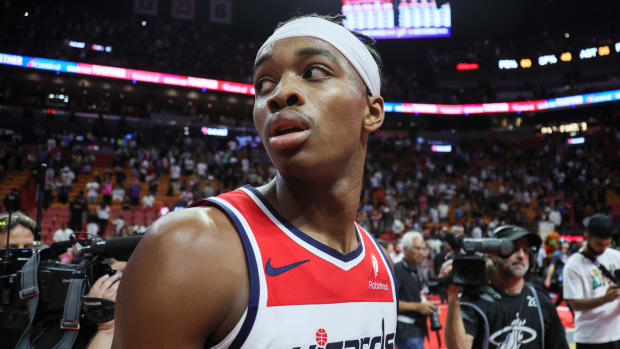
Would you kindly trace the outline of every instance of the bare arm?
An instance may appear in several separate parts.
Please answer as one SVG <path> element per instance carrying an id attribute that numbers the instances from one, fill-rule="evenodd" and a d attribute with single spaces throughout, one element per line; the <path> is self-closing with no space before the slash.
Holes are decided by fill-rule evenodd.
<path id="1" fill-rule="evenodd" d="M 89 344 L 87 349 L 111 349 L 114 335 L 114 327 L 106 329 L 99 328 L 97 332 Z"/>
<path id="2" fill-rule="evenodd" d="M 550 287 L 551 283 L 551 279 L 555 270 L 555 264 L 551 264 L 548 270 L 546 278 L 544 282 L 545 287 L 548 288 Z"/>
<path id="3" fill-rule="evenodd" d="M 447 293 L 448 309 L 446 319 L 444 337 L 445 342 L 448 349 L 472 349 L 474 337 L 466 333 L 463 321 L 461 309 L 458 295 L 460 290 L 458 286 L 452 284 L 447 287 Z M 447 260 L 441 267 L 439 277 L 447 277 L 451 274 L 453 260 Z"/>
<path id="4" fill-rule="evenodd" d="M 215 208 L 192 208 L 169 214 L 156 222 L 142 240 L 134 252 L 124 272 L 117 296 L 113 348 L 202 348 L 206 340 L 211 346 L 225 337 L 234 326 L 247 306 L 249 290 L 249 283 L 244 251 L 237 232 L 224 214 Z"/>
<path id="5" fill-rule="evenodd" d="M 411 311 L 420 313 L 424 315 L 428 315 L 438 309 L 435 304 L 431 302 L 411 302 L 407 301 L 399 300 L 398 310 L 402 312 Z"/>
<path id="6" fill-rule="evenodd" d="M 448 308 L 444 334 L 446 345 L 448 349 L 471 349 L 473 344 L 474 337 L 466 333 L 462 317 L 461 309 L 458 297 L 459 290 L 458 286 L 450 285 L 447 290 Z"/>
<path id="7" fill-rule="evenodd" d="M 585 311 L 593 309 L 598 307 L 602 305 L 620 298 L 620 289 L 618 285 L 612 284 L 607 288 L 605 295 L 599 297 L 588 299 L 567 299 L 567 301 L 575 311 Z"/>

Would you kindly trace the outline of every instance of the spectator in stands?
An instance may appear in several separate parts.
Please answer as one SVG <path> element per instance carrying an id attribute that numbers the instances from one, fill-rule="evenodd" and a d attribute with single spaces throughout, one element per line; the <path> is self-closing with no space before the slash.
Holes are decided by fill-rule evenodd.
<path id="1" fill-rule="evenodd" d="M 132 205 L 135 206 L 139 205 L 140 201 L 140 195 L 141 187 L 139 182 L 138 181 L 134 181 L 134 182 L 130 188 L 129 195 L 130 200 Z"/>
<path id="2" fill-rule="evenodd" d="M 86 233 L 90 236 L 100 235 L 100 231 L 99 220 L 96 212 L 92 210 L 89 209 L 87 212 L 86 223 L 87 221 L 86 229 Z M 102 231 L 101 234 L 103 233 Z"/>
<path id="3" fill-rule="evenodd" d="M 563 268 L 570 255 L 569 250 L 570 245 L 568 241 L 560 241 L 561 247 L 553 253 L 547 272 L 544 283 L 544 286 L 551 291 L 558 293 L 555 303 L 556 307 L 560 305 L 563 300 Z"/>
<path id="4" fill-rule="evenodd" d="M 67 241 L 70 240 L 70 236 L 74 233 L 72 229 L 68 228 L 66 222 L 61 222 L 61 227 L 54 233 L 53 240 L 55 242 Z"/>
<path id="5" fill-rule="evenodd" d="M 9 223 L 9 213 L 4 213 L 0 214 L 0 249 L 4 249 L 6 247 L 7 239 L 7 234 L 10 228 L 9 247 L 22 249 L 27 248 L 32 248 L 34 244 L 34 236 L 33 232 L 37 223 L 21 212 L 18 211 L 11 214 L 11 220 Z"/>
<path id="6" fill-rule="evenodd" d="M 84 214 L 87 208 L 86 202 L 83 196 L 83 192 L 81 189 L 78 194 L 70 204 L 69 209 L 70 207 L 70 218 L 69 227 L 76 233 L 82 232 L 82 227 L 84 218 Z"/>
<path id="7" fill-rule="evenodd" d="M 142 197 L 142 207 L 145 208 L 150 208 L 154 206 L 155 198 L 150 192 L 148 193 Z"/>
<path id="8" fill-rule="evenodd" d="M 181 167 L 176 163 L 175 163 L 171 165 L 170 172 L 170 177 L 171 183 L 178 183 L 179 180 L 181 175 Z"/>
<path id="9" fill-rule="evenodd" d="M 97 215 L 100 231 L 102 236 L 105 234 L 107 226 L 109 221 L 110 213 L 110 207 L 103 200 L 97 208 Z"/>
<path id="10" fill-rule="evenodd" d="M 203 180 L 207 178 L 207 171 L 208 167 L 206 162 L 205 161 L 203 156 L 201 156 L 199 161 L 196 165 L 196 172 L 199 177 L 199 178 L 203 179 Z"/>
<path id="11" fill-rule="evenodd" d="M 103 191 L 102 189 L 103 199 L 103 203 L 107 205 L 108 205 L 112 202 L 113 187 L 112 183 L 109 177 L 107 177 L 103 185 Z"/>
<path id="12" fill-rule="evenodd" d="M 612 240 L 614 227 L 610 216 L 602 214 L 596 214 L 586 219 L 585 247 L 578 253 L 572 254 L 564 266 L 563 277 L 564 297 L 576 313 L 575 320 L 576 331 L 575 338 L 578 349 L 589 348 L 620 348 L 620 286 L 614 282 L 613 268 L 620 268 L 620 252 L 610 247 Z"/>
<path id="13" fill-rule="evenodd" d="M 125 191 L 123 187 L 121 186 L 117 187 L 112 191 L 112 201 L 115 202 L 123 202 L 125 196 Z"/>
<path id="14" fill-rule="evenodd" d="M 439 221 L 442 223 L 447 223 L 448 219 L 449 207 L 444 200 L 441 200 L 437 208 L 439 217 Z"/>
<path id="15" fill-rule="evenodd" d="M 86 187 L 87 191 L 87 200 L 88 204 L 96 204 L 98 201 L 99 189 L 100 185 L 99 184 L 94 177 L 93 177 L 92 181 L 87 183 Z"/>
<path id="16" fill-rule="evenodd" d="M 125 220 L 123 215 L 119 215 L 117 219 L 113 221 L 114 226 L 115 224 L 116 232 L 116 236 L 119 236 L 122 229 L 126 224 Z"/>
<path id="17" fill-rule="evenodd" d="M 62 184 L 61 189 L 62 193 L 59 197 L 60 202 L 65 203 L 67 202 L 69 193 L 72 192 L 73 182 L 76 177 L 74 171 L 68 166 L 66 166 L 61 169 L 61 176 Z"/>

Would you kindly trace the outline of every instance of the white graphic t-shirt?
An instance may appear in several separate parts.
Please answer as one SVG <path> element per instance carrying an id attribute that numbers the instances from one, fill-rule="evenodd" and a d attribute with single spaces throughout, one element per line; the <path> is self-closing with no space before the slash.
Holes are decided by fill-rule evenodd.
<path id="1" fill-rule="evenodd" d="M 587 311 L 576 311 L 574 320 L 576 328 L 575 339 L 577 343 L 602 343 L 620 340 L 620 300 L 616 300 Z M 593 263 L 580 253 L 574 253 L 568 260 L 563 270 L 564 288 L 563 294 L 565 299 L 589 299 L 603 296 L 611 283 Z M 597 257 L 598 262 L 611 272 L 620 268 L 620 252 L 611 248 L 607 248 L 604 253 Z"/>

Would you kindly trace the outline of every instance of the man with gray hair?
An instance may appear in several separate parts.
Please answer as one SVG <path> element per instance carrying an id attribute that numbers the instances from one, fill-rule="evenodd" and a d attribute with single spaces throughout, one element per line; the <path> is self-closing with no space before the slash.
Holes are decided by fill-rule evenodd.
<path id="1" fill-rule="evenodd" d="M 424 281 L 421 270 L 419 268 L 427 256 L 427 248 L 423 237 L 419 232 L 411 231 L 403 235 L 400 242 L 403 250 L 404 256 L 403 260 L 394 265 L 395 276 L 398 284 L 398 292 L 399 296 L 397 324 L 396 344 L 398 348 L 424 348 L 424 337 L 428 336 L 427 321 L 427 316 L 437 310 L 437 306 L 433 303 L 427 301 L 423 291 L 427 288 Z"/>

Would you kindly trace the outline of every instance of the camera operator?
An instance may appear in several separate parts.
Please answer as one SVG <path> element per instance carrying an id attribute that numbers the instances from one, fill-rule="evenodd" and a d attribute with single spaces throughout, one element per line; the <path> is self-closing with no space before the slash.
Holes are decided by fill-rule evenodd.
<path id="1" fill-rule="evenodd" d="M 8 213 L 0 214 L 0 244 L 1 248 L 6 248 L 7 232 L 10 226 L 9 248 L 29 249 L 33 247 L 34 243 L 34 232 L 36 224 L 31 218 L 18 211 L 11 214 L 11 221 L 8 223 Z M 107 349 L 111 348 L 114 330 L 114 319 L 98 324 L 96 329 L 89 329 L 88 326 L 84 326 L 78 335 L 74 348 L 82 348 L 87 346 L 87 349 Z M 108 299 L 108 300 L 115 301 L 117 291 L 121 273 L 126 263 L 124 262 L 116 262 L 110 266 L 119 272 L 112 276 L 105 275 L 99 278 L 93 285 L 89 291 L 88 297 Z M 0 331 L 0 338 L 2 338 L 2 347 L 12 348 L 17 342 L 22 332 L 14 333 L 8 329 L 1 328 Z M 56 343 L 59 339 L 52 333 L 48 337 L 51 343 Z M 37 347 L 46 347 L 44 335 L 42 337 Z M 4 316 L 4 312 L 0 311 L 0 315 Z M 6 314 L 8 317 L 12 314 Z"/>
<path id="2" fill-rule="evenodd" d="M 576 312 L 575 321 L 576 330 L 575 337 L 577 348 L 620 348 L 620 289 L 617 283 L 612 282 L 615 277 L 611 274 L 620 268 L 620 252 L 609 247 L 611 243 L 613 226 L 610 216 L 600 214 L 596 214 L 586 219 L 585 247 L 578 253 L 574 253 L 568 260 L 563 270 L 564 280 L 564 297 Z"/>
<path id="3" fill-rule="evenodd" d="M 425 241 L 419 232 L 408 232 L 401 239 L 401 245 L 403 249 L 404 259 L 394 265 L 394 271 L 398 286 L 398 293 L 399 297 L 396 338 L 396 346 L 399 348 L 410 348 L 415 349 L 424 348 L 424 337 L 428 337 L 427 320 L 427 316 L 437 310 L 437 306 L 431 302 L 426 301 L 421 295 L 422 291 L 426 286 L 421 272 L 418 268 L 427 256 Z"/>
<path id="4" fill-rule="evenodd" d="M 509 239 L 514 243 L 514 249 L 511 255 L 505 258 L 494 255 L 489 255 L 495 266 L 492 272 L 492 283 L 488 286 L 484 286 L 478 293 L 465 295 L 459 300 L 459 287 L 453 284 L 448 287 L 448 310 L 445 328 L 445 341 L 449 349 L 464 348 L 568 348 L 564 329 L 553 304 L 544 290 L 537 290 L 523 279 L 529 269 L 531 257 L 530 248 L 537 248 L 541 243 L 541 239 L 537 235 L 517 226 L 503 225 L 493 231 L 494 238 Z M 440 276 L 446 276 L 452 270 L 452 261 L 448 261 L 442 267 Z"/>
<path id="5" fill-rule="evenodd" d="M 10 227 L 9 247 L 23 249 L 32 248 L 34 244 L 34 236 L 33 232 L 36 225 L 33 220 L 21 212 L 18 211 L 11 214 L 11 221 L 9 224 L 8 220 L 9 214 L 7 213 L 0 214 L 0 239 L 0 249 L 4 249 L 6 247 L 7 233 Z"/>

